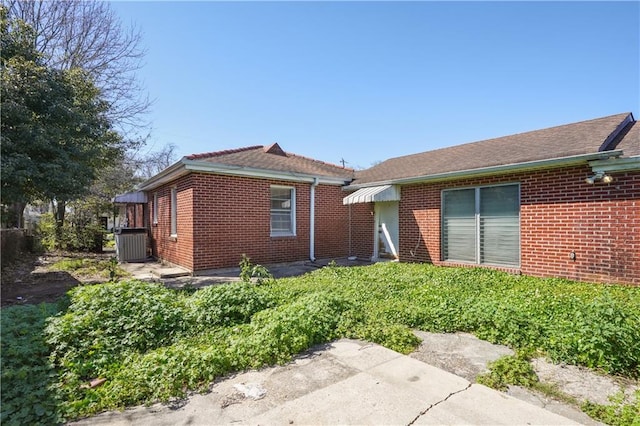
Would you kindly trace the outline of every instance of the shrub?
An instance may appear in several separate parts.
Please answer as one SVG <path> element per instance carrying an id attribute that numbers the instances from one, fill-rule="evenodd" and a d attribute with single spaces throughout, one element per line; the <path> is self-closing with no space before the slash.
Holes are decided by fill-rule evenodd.
<path id="1" fill-rule="evenodd" d="M 99 223 L 74 223 L 69 220 L 65 221 L 61 229 L 57 231 L 54 215 L 50 213 L 46 213 L 41 216 L 36 232 L 40 245 L 46 250 L 51 251 L 57 249 L 72 251 L 91 252 L 101 252 L 104 238 L 106 232 Z"/>
<path id="2" fill-rule="evenodd" d="M 412 352 L 420 344 L 420 339 L 406 326 L 389 322 L 382 320 L 371 320 L 358 325 L 350 333 L 352 337 L 380 344 L 392 350 L 405 354 Z"/>
<path id="3" fill-rule="evenodd" d="M 240 355 L 240 362 L 237 366 L 241 368 L 256 367 L 267 364 L 281 363 L 290 360 L 291 356 L 304 350 L 315 344 L 329 341 L 339 336 L 336 331 L 341 313 L 347 308 L 346 302 L 342 298 L 324 293 L 315 293 L 300 297 L 291 303 L 262 311 L 254 315 L 245 336 L 241 334 L 233 336 L 231 345 Z"/>
<path id="4" fill-rule="evenodd" d="M 336 325 L 341 312 L 345 309 L 344 300 L 325 294 L 311 294 L 289 304 L 263 310 L 253 316 L 250 323 L 211 329 L 196 336 L 182 339 L 170 345 L 156 348 L 143 353 L 131 353 L 118 364 L 112 364 L 106 374 L 109 379 L 104 385 L 96 389 L 70 390 L 65 407 L 73 417 L 88 415 L 108 408 L 122 408 L 128 405 L 158 401 L 166 401 L 173 397 L 183 396 L 187 389 L 205 390 L 214 379 L 230 372 L 290 361 L 291 357 L 317 343 L 328 341 L 336 337 Z"/>
<path id="5" fill-rule="evenodd" d="M 133 281 L 76 288 L 70 295 L 70 305 L 66 313 L 50 320 L 46 332 L 54 365 L 48 364 L 42 326 L 44 319 L 22 322 L 25 331 L 11 331 L 31 338 L 37 345 L 24 341 L 25 352 L 9 365 L 5 359 L 11 328 L 5 329 L 5 308 L 3 312 L 2 348 L 3 352 L 3 424 L 9 411 L 27 423 L 38 423 L 35 408 L 20 408 L 10 386 L 20 387 L 18 380 L 33 369 L 37 379 L 51 382 L 49 398 L 41 396 L 45 404 L 36 405 L 36 399 L 25 399 L 48 419 L 56 400 L 60 402 L 56 414 L 68 419 L 105 410 L 181 396 L 189 389 L 205 389 L 214 378 L 231 372 L 289 361 L 291 357 L 315 344 L 345 336 L 369 340 L 406 354 L 419 343 L 410 329 L 419 328 L 428 331 L 467 331 L 494 342 L 511 345 L 521 355 L 496 361 L 484 380 L 497 388 L 510 383 L 539 386 L 523 354 L 546 353 L 558 361 L 578 363 L 629 376 L 638 375 L 640 289 L 531 278 L 478 269 L 443 268 L 427 265 L 387 263 L 364 267 L 343 268 L 332 265 L 301 277 L 273 280 L 258 287 L 249 283 L 222 285 L 192 292 L 166 289 L 160 285 Z M 81 387 L 89 379 L 100 376 L 108 380 L 94 390 Z M 592 411 L 601 411 L 605 417 L 614 409 L 591 406 Z M 15 373 L 24 364 L 23 373 Z M 624 406 L 620 415 L 627 416 Z"/>
<path id="6" fill-rule="evenodd" d="M 190 320 L 193 331 L 206 330 L 212 327 L 221 326 L 227 326 L 239 323 L 248 322 L 253 314 L 269 307 L 272 303 L 264 294 L 257 291 L 255 286 L 244 283 L 235 283 L 204 288 L 194 293 L 190 300 Z"/>
<path id="7" fill-rule="evenodd" d="M 64 315 L 52 318 L 46 330 L 48 343 L 52 346 L 52 358 L 56 363 L 72 371 L 81 377 L 90 378 L 99 376 L 109 364 L 116 362 L 127 351 L 144 351 L 172 343 L 184 333 L 185 327 L 184 321 L 185 311 L 183 300 L 178 294 L 167 289 L 160 284 L 142 282 L 132 280 L 120 282 L 74 288 L 70 291 L 71 305 Z"/>

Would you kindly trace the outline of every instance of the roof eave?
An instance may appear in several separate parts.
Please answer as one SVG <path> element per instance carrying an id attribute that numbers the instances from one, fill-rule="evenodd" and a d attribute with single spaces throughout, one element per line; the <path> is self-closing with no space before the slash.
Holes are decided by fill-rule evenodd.
<path id="1" fill-rule="evenodd" d="M 401 185 L 467 178 L 506 173 L 513 172 L 520 172 L 548 168 L 567 166 L 579 164 L 585 164 L 590 161 L 597 160 L 605 160 L 622 155 L 623 150 L 613 150 L 594 153 L 525 162 L 494 166 L 482 168 L 447 172 L 441 173 L 380 181 L 348 185 L 347 190 L 364 188 L 365 187 L 395 184 Z"/>
<path id="2" fill-rule="evenodd" d="M 177 163 L 140 185 L 139 190 L 148 191 L 163 185 L 191 172 L 213 173 L 227 175 L 282 180 L 291 182 L 312 183 L 343 186 L 353 179 L 339 177 L 316 175 L 292 172 L 279 171 L 241 166 L 230 165 L 221 163 L 213 163 L 206 161 L 190 160 L 185 157 Z"/>
<path id="3" fill-rule="evenodd" d="M 139 185 L 137 189 L 141 191 L 148 191 L 154 189 L 178 178 L 179 177 L 188 173 L 185 166 L 186 157 L 183 157 L 182 159 L 162 171 Z"/>
<path id="4" fill-rule="evenodd" d="M 214 173 L 228 175 L 232 175 L 289 181 L 294 182 L 327 184 L 332 185 L 344 185 L 352 179 L 346 178 L 282 171 L 241 166 L 190 160 L 184 160 L 185 167 L 189 171 L 197 172 Z"/>

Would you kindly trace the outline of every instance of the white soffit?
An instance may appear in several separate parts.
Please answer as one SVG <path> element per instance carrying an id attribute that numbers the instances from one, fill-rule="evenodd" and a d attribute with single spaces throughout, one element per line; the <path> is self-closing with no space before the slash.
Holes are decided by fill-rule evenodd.
<path id="1" fill-rule="evenodd" d="M 383 185 L 379 186 L 362 188 L 343 198 L 343 205 L 346 205 L 360 203 L 376 202 L 393 201 L 400 201 L 400 194 L 399 187 L 395 185 Z"/>

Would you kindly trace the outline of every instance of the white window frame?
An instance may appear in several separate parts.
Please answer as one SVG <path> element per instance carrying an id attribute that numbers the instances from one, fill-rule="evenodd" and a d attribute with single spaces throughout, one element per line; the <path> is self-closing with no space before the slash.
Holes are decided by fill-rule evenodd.
<path id="1" fill-rule="evenodd" d="M 521 206 L 521 186 L 519 182 L 510 182 L 501 184 L 464 187 L 445 189 L 441 191 L 441 223 L 440 227 L 441 245 L 441 260 L 449 262 L 464 263 L 479 265 L 510 267 L 519 268 L 521 263 L 520 257 L 521 255 L 521 238 L 518 236 L 518 258 L 517 263 L 495 263 L 483 262 L 481 253 L 482 249 L 481 232 L 481 224 L 480 205 L 481 207 L 480 194 L 482 189 L 487 188 L 507 186 L 517 186 L 518 198 L 518 232 L 520 235 L 521 229 L 521 216 L 520 212 Z M 445 238 L 445 193 L 460 190 L 468 190 L 473 188 L 475 192 L 475 261 L 462 260 L 458 260 L 451 258 L 445 258 L 445 247 L 446 243 Z"/>
<path id="2" fill-rule="evenodd" d="M 291 186 L 271 185 L 270 188 L 270 195 L 269 199 L 270 205 L 270 233 L 271 237 L 296 236 L 296 188 Z M 272 217 L 274 210 L 271 206 L 272 199 L 271 192 L 272 189 L 285 189 L 290 191 L 290 219 L 291 229 L 286 231 L 273 229 L 273 222 Z"/>
<path id="3" fill-rule="evenodd" d="M 177 187 L 173 186 L 170 190 L 170 237 L 177 237 Z"/>
<path id="4" fill-rule="evenodd" d="M 158 193 L 154 193 L 153 196 L 152 216 L 152 221 L 153 225 L 157 225 L 158 223 Z"/>

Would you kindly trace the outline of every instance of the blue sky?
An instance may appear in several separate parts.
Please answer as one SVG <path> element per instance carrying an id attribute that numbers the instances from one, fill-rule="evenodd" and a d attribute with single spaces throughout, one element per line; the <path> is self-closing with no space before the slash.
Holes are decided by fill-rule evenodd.
<path id="1" fill-rule="evenodd" d="M 335 164 L 344 159 L 349 167 L 364 168 L 388 158 L 630 111 L 640 120 L 640 2 L 144 2 L 113 2 L 112 7 L 126 25 L 133 23 L 142 30 L 146 64 L 137 75 L 155 101 L 148 118 L 154 124 L 148 149 L 156 150 L 169 143 L 177 145 L 177 156 L 278 142 L 284 150 Z"/>

